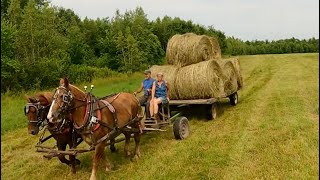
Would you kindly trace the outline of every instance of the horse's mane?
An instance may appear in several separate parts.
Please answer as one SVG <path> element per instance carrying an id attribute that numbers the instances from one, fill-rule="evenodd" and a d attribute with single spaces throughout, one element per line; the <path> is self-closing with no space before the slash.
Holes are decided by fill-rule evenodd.
<path id="1" fill-rule="evenodd" d="M 44 98 L 48 101 L 49 105 L 52 101 L 52 98 L 53 94 L 52 92 L 39 92 L 32 96 L 32 97 L 36 98 L 37 97 L 42 97 Z"/>
<path id="2" fill-rule="evenodd" d="M 75 89 L 85 94 L 86 93 L 77 87 L 71 84 L 68 85 Z"/>

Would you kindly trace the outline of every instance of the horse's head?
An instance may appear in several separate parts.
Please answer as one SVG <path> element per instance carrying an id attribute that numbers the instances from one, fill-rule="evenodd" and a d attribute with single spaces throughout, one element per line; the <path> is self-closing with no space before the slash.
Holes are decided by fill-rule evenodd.
<path id="1" fill-rule="evenodd" d="M 57 123 L 65 117 L 70 111 L 73 108 L 74 104 L 74 99 L 76 99 L 76 97 L 85 99 L 84 93 L 70 84 L 67 78 L 65 78 L 60 80 L 60 85 L 56 90 L 54 94 L 53 99 L 47 118 L 48 118 L 50 123 Z"/>
<path id="2" fill-rule="evenodd" d="M 50 92 L 47 92 L 43 93 L 39 93 L 38 95 L 32 96 L 26 96 L 27 102 L 27 103 L 24 108 L 24 112 L 28 119 L 28 130 L 29 134 L 35 135 L 38 134 L 40 125 L 46 120 L 46 117 L 49 110 L 50 105 L 52 101 L 52 93 Z"/>

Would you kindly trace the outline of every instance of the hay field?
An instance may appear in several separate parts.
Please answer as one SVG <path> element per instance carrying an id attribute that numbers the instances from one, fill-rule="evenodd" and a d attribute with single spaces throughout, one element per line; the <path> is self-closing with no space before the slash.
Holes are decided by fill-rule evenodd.
<path id="1" fill-rule="evenodd" d="M 243 89 L 239 91 L 240 102 L 237 106 L 231 107 L 226 100 L 220 104 L 220 111 L 216 120 L 207 122 L 201 114 L 194 116 L 189 115 L 191 131 L 190 137 L 182 141 L 176 141 L 170 128 L 167 132 L 146 134 L 142 137 L 141 148 L 142 158 L 137 162 L 132 162 L 124 156 L 122 149 L 124 143 L 116 144 L 120 151 L 112 154 L 106 149 L 107 155 L 115 165 L 114 171 L 105 174 L 102 166 L 98 172 L 98 179 L 254 179 L 318 179 L 319 173 L 319 54 L 290 54 L 286 55 L 271 55 L 239 56 L 244 83 Z M 55 159 L 49 160 L 43 159 L 41 153 L 36 153 L 34 148 L 37 138 L 27 134 L 26 120 L 23 116 L 23 109 L 24 101 L 18 96 L 1 95 L 1 130 L 7 132 L 1 133 L 1 179 L 89 179 L 91 171 L 91 157 L 93 153 L 82 154 L 78 156 L 82 163 L 77 169 L 77 175 L 70 174 L 70 168 Z M 137 75 L 119 83 L 115 83 L 119 81 L 101 80 L 95 84 L 95 93 L 100 96 L 116 91 L 128 90 L 132 91 L 138 86 L 140 81 Z"/>

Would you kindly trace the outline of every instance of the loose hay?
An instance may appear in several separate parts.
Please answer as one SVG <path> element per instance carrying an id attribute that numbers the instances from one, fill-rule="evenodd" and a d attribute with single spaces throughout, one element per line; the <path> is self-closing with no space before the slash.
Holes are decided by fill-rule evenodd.
<path id="1" fill-rule="evenodd" d="M 151 72 L 151 74 L 152 78 L 156 79 L 156 77 L 157 73 L 162 72 L 163 74 L 163 79 L 169 83 L 170 91 L 170 98 L 173 99 L 178 99 L 178 96 L 176 92 L 174 87 L 175 83 L 175 79 L 178 69 L 179 68 L 171 65 L 163 65 L 161 66 L 155 65 L 150 68 Z"/>
<path id="2" fill-rule="evenodd" d="M 215 44 L 214 39 L 210 40 L 209 36 L 202 35 L 198 35 L 191 33 L 185 33 L 187 34 L 179 35 L 174 35 L 168 42 L 167 48 L 166 51 L 166 57 L 168 64 L 175 65 L 179 67 L 187 66 L 188 65 L 193 64 L 211 59 L 215 57 L 214 51 L 213 44 Z"/>

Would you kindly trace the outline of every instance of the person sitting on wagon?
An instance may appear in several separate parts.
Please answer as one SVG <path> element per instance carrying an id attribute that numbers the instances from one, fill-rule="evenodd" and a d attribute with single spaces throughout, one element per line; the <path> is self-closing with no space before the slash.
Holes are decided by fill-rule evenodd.
<path id="1" fill-rule="evenodd" d="M 163 104 L 168 103 L 169 99 L 169 84 L 164 80 L 163 79 L 163 73 L 158 73 L 157 75 L 157 79 L 154 83 L 153 81 L 151 96 L 150 106 L 150 110 L 151 118 L 154 119 L 159 120 L 158 110 L 159 108 L 159 104 Z"/>
<path id="2" fill-rule="evenodd" d="M 142 81 L 141 85 L 138 90 L 134 92 L 134 96 L 135 95 L 143 90 L 144 90 L 144 95 L 138 98 L 140 105 L 142 105 L 146 104 L 146 119 L 150 119 L 150 114 L 149 110 L 151 97 L 151 93 L 152 85 L 155 80 L 152 78 L 151 77 L 151 72 L 150 70 L 146 70 L 144 71 L 145 77 L 146 78 Z"/>

